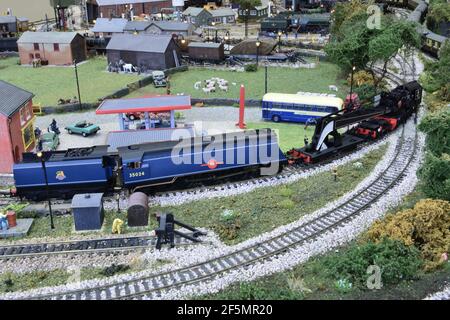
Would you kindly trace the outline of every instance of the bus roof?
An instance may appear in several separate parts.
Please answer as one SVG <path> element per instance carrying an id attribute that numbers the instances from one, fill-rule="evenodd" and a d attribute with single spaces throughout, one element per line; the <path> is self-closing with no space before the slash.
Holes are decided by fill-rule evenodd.
<path id="1" fill-rule="evenodd" d="M 288 103 L 297 104 L 301 104 L 318 106 L 322 106 L 337 107 L 339 110 L 342 109 L 343 104 L 343 100 L 341 98 L 325 96 L 316 96 L 297 94 L 273 93 L 268 93 L 263 96 L 263 101 L 270 102 Z"/>

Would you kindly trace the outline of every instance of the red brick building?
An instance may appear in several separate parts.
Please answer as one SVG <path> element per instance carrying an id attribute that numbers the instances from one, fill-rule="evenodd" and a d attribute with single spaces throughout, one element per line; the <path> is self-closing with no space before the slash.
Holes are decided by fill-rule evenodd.
<path id="1" fill-rule="evenodd" d="M 75 59 L 78 63 L 87 59 L 86 39 L 81 35 L 75 32 L 24 32 L 17 42 L 20 60 L 21 64 L 31 64 L 34 59 L 46 60 L 49 65 L 72 65 Z"/>
<path id="2" fill-rule="evenodd" d="M 99 7 L 99 15 L 104 18 L 117 17 L 127 16 L 132 11 L 133 16 L 138 16 L 142 14 L 150 15 L 160 13 L 162 8 L 172 8 L 172 0 L 96 0 Z"/>
<path id="3" fill-rule="evenodd" d="M 6 82 L 0 80 L 0 169 L 0 173 L 12 173 L 12 166 L 15 162 L 19 162 L 22 158 L 22 153 L 31 151 L 35 147 L 34 124 L 35 117 L 33 113 L 32 102 L 33 94 Z"/>

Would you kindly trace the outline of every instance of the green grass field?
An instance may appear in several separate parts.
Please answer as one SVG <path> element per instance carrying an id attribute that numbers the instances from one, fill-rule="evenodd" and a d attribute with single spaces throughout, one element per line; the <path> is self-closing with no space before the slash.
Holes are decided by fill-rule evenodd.
<path id="1" fill-rule="evenodd" d="M 239 98 L 239 89 L 241 84 L 246 85 L 246 99 L 261 99 L 264 93 L 265 80 L 264 69 L 260 67 L 257 72 L 248 72 L 226 71 L 195 68 L 190 68 L 189 71 L 177 73 L 170 76 L 171 90 L 172 94 L 181 93 L 188 94 L 195 98 L 212 98 L 216 97 L 227 98 Z M 343 81 L 338 79 L 339 67 L 331 63 L 321 62 L 315 69 L 302 69 L 276 68 L 272 67 L 268 68 L 268 92 L 293 93 L 300 91 L 304 91 L 322 93 L 336 93 L 329 90 L 328 86 L 336 84 L 339 88 L 338 96 L 344 97 L 348 89 L 342 85 Z M 212 78 L 213 77 L 218 77 L 226 80 L 230 83 L 228 92 L 218 90 L 214 93 L 207 94 L 201 90 L 197 90 L 193 87 L 195 82 Z M 130 97 L 136 97 L 144 95 L 157 93 L 162 94 L 166 93 L 166 88 L 155 88 L 152 84 L 130 94 Z M 236 86 L 231 85 L 234 82 Z"/>
<path id="2" fill-rule="evenodd" d="M 57 102 L 60 98 L 69 99 L 77 96 L 77 91 L 74 68 L 72 67 L 55 67 L 51 66 L 47 67 L 35 68 L 18 65 L 18 58 L 9 58 L 7 59 L 0 59 L 0 79 L 14 84 L 35 94 L 33 101 L 36 103 L 40 103 L 44 106 L 56 106 Z M 95 102 L 100 98 L 126 86 L 128 84 L 140 79 L 141 77 L 136 75 L 112 74 L 105 71 L 107 64 L 106 59 L 98 57 L 90 60 L 78 66 L 78 72 L 80 85 L 81 97 L 82 102 Z"/>
<path id="3" fill-rule="evenodd" d="M 270 128 L 276 130 L 279 140 L 279 145 L 283 152 L 285 152 L 293 148 L 298 148 L 304 146 L 304 141 L 305 135 L 311 143 L 311 137 L 314 132 L 314 126 L 308 127 L 306 131 L 303 124 L 291 123 L 276 123 L 268 121 L 267 122 L 253 123 L 248 123 L 247 126 L 248 129 L 253 129 Z"/>

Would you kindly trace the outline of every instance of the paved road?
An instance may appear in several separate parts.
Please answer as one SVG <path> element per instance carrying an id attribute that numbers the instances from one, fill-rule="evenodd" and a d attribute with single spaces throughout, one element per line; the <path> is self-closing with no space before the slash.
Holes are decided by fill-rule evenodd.
<path id="1" fill-rule="evenodd" d="M 56 120 L 61 131 L 60 139 L 61 143 L 59 147 L 60 150 L 69 148 L 82 147 L 105 144 L 109 132 L 119 130 L 117 115 L 96 115 L 94 111 L 85 112 L 58 114 L 48 115 L 36 118 L 36 126 L 43 130 L 47 128 L 51 122 L 53 118 Z M 238 119 L 239 109 L 232 107 L 206 107 L 204 108 L 193 108 L 190 110 L 183 111 L 184 117 L 183 122 L 188 123 L 194 123 L 197 134 L 205 131 L 210 134 L 227 131 L 236 131 L 235 123 Z M 101 129 L 96 135 L 85 138 L 79 135 L 68 135 L 64 129 L 68 125 L 75 123 L 82 120 L 85 120 L 99 125 Z M 259 108 L 247 108 L 245 114 L 245 122 L 256 122 L 261 120 L 261 112 Z"/>

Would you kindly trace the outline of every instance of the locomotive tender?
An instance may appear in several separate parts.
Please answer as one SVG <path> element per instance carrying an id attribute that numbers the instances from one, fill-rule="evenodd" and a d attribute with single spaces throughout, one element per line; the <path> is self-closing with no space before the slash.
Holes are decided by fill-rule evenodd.
<path id="1" fill-rule="evenodd" d="M 234 133 L 184 139 L 177 141 L 150 143 L 119 148 L 117 153 L 107 153 L 108 146 L 99 146 L 44 153 L 45 170 L 48 178 L 49 198 L 71 198 L 75 193 L 98 192 L 110 194 L 117 190 L 124 189 L 132 192 L 137 191 L 152 192 L 162 185 L 172 184 L 179 180 L 191 182 L 196 180 L 217 179 L 250 172 L 256 172 L 263 167 L 273 168 L 272 174 L 278 173 L 287 159 L 278 147 L 277 135 L 269 129 L 261 129 Z M 24 160 L 13 167 L 15 182 L 15 195 L 35 201 L 47 198 L 43 164 L 35 154 L 24 154 Z"/>

